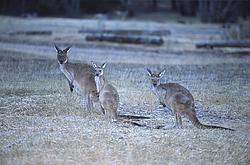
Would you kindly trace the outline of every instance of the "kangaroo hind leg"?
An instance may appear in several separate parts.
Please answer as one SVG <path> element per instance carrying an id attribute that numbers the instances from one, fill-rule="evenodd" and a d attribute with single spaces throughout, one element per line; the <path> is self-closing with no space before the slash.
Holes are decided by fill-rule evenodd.
<path id="1" fill-rule="evenodd" d="M 93 102 L 92 102 L 90 94 L 88 94 L 87 97 L 87 107 L 88 111 L 92 112 L 93 110 Z"/>
<path id="2" fill-rule="evenodd" d="M 175 116 L 175 121 L 176 123 L 174 127 L 179 128 L 183 128 L 182 120 L 181 115 L 182 109 L 183 107 L 175 103 L 171 105 L 171 108 Z"/>
<path id="3" fill-rule="evenodd" d="M 181 116 L 179 112 L 175 112 L 175 117 L 176 123 L 175 127 L 179 128 L 183 128 L 182 120 Z"/>

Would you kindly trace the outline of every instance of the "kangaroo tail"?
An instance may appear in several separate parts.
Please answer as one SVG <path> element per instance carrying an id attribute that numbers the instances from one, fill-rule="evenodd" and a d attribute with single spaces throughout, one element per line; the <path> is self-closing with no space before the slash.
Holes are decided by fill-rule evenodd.
<path id="1" fill-rule="evenodd" d="M 150 117 L 145 116 L 141 116 L 127 115 L 118 115 L 118 117 L 126 119 L 150 119 Z"/>
<path id="2" fill-rule="evenodd" d="M 191 114 L 190 112 L 188 115 L 191 121 L 195 127 L 202 129 L 220 129 L 227 130 L 236 131 L 233 129 L 224 127 L 211 125 L 202 124 L 198 119 L 196 116 L 196 115 L 193 110 Z"/>
<path id="3" fill-rule="evenodd" d="M 210 129 L 221 129 L 225 130 L 236 131 L 233 129 L 219 126 L 209 125 L 201 124 L 203 128 L 207 129 L 205 128 Z"/>
<path id="4" fill-rule="evenodd" d="M 120 121 L 124 122 L 122 123 L 127 123 L 140 127 L 146 127 L 146 125 L 145 124 L 141 124 L 133 121 L 129 119 L 121 119 Z"/>

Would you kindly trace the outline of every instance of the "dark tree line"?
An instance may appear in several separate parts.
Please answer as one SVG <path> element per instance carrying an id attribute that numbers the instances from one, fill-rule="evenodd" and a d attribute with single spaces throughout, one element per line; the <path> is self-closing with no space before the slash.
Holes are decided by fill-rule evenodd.
<path id="1" fill-rule="evenodd" d="M 172 0 L 173 8 L 179 12 L 183 15 L 192 16 L 197 15 L 200 17 L 201 21 L 206 22 L 234 22 L 236 21 L 238 17 L 247 17 L 250 13 L 250 1 L 246 0 Z"/>
<path id="2" fill-rule="evenodd" d="M 39 16 L 57 16 L 78 17 L 86 13 L 108 13 L 117 10 L 126 11 L 128 14 L 128 16 L 133 16 L 139 12 L 149 12 L 159 11 L 159 6 L 167 3 L 171 10 L 178 12 L 184 16 L 198 16 L 204 22 L 235 22 L 238 17 L 246 17 L 250 15 L 250 0 L 0 0 L 0 14 L 11 15 L 16 15 L 18 16 L 26 14 L 32 14 L 34 13 Z"/>
<path id="3" fill-rule="evenodd" d="M 92 13 L 101 12 L 103 13 L 118 9 L 119 5 L 121 5 L 121 4 L 120 0 L 1 0 L 0 3 L 0 14 L 9 15 L 15 15 L 19 16 L 25 14 L 31 14 L 35 13 L 39 16 L 56 16 L 77 17 L 81 15 L 81 14 L 88 13 Z"/>

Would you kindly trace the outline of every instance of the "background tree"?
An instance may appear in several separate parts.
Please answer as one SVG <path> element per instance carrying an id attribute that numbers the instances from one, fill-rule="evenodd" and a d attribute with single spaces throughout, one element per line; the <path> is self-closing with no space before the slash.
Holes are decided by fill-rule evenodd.
<path id="1" fill-rule="evenodd" d="M 198 14 L 202 22 L 212 22 L 219 23 L 232 22 L 236 22 L 238 17 L 240 16 L 240 1 L 238 0 L 226 0 L 228 1 L 222 0 L 199 0 L 199 5 Z"/>

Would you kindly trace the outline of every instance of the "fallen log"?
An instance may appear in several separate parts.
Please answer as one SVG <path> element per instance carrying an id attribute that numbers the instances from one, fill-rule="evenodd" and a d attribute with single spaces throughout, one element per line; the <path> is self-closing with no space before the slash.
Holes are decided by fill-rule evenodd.
<path id="1" fill-rule="evenodd" d="M 163 44 L 164 42 L 162 38 L 158 36 L 148 36 L 142 35 L 144 36 L 128 35 L 123 35 L 105 34 L 89 34 L 91 35 L 87 35 L 86 38 L 87 41 L 98 41 L 103 42 L 101 41 L 112 42 L 118 43 L 133 44 L 142 44 L 151 45 L 155 45 L 159 46 Z"/>
<path id="2" fill-rule="evenodd" d="M 13 32 L 7 33 L 10 35 L 52 35 L 52 32 L 50 31 L 15 31 L 17 32 Z"/>
<path id="3" fill-rule="evenodd" d="M 202 43 L 198 43 L 196 44 L 196 48 L 208 48 L 213 49 L 215 47 L 226 47 L 241 48 L 250 48 L 250 41 L 248 40 L 246 41 L 224 41 L 216 42 Z"/>
<path id="4" fill-rule="evenodd" d="M 166 36 L 171 35 L 171 32 L 168 30 L 132 30 L 134 29 L 128 30 L 100 30 L 84 29 L 83 30 L 79 30 L 78 33 L 83 33 L 96 34 L 100 34 L 100 33 L 104 34 L 123 35 L 151 35 L 162 36 Z"/>

